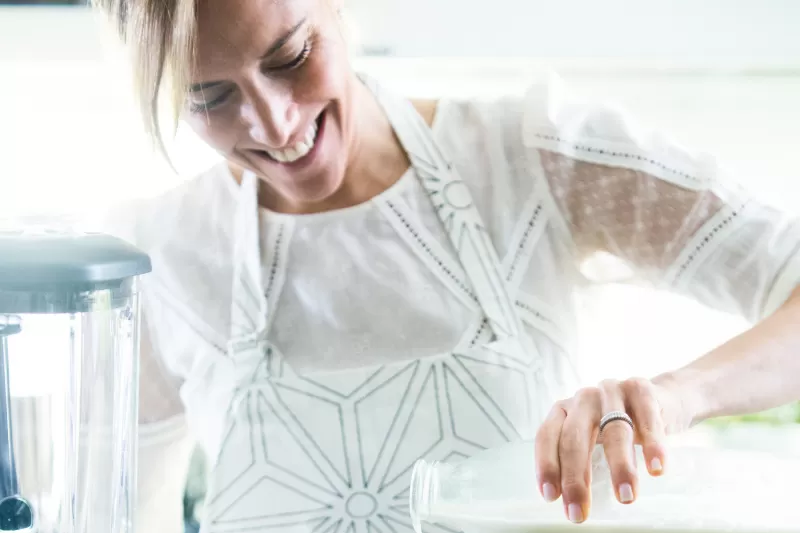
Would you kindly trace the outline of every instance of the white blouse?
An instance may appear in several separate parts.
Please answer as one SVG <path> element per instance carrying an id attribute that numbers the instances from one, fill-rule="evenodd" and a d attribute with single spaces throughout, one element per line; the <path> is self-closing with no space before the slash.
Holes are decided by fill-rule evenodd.
<path id="1" fill-rule="evenodd" d="M 440 100 L 432 129 L 435 140 L 448 154 L 469 189 L 501 260 L 507 286 L 526 330 L 546 360 L 549 378 L 558 385 L 557 396 L 575 390 L 576 292 L 584 283 L 608 280 L 609 268 L 596 269 L 598 259 L 614 265 L 614 275 L 686 295 L 704 304 L 757 321 L 777 309 L 797 285 L 800 274 L 800 225 L 779 212 L 750 198 L 710 156 L 692 153 L 660 134 L 643 129 L 622 111 L 582 101 L 554 77 L 532 86 L 524 97 L 484 101 Z M 271 247 L 262 274 L 268 284 L 282 289 L 269 296 L 271 342 L 297 374 L 369 367 L 468 348 L 489 339 L 482 313 L 468 294 L 465 277 L 435 211 L 438 200 L 456 208 L 461 200 L 457 189 L 432 202 L 412 168 L 396 184 L 366 203 L 351 208 L 319 214 L 292 216 L 259 210 L 263 243 Z M 197 439 L 211 458 L 216 457 L 223 431 L 221 418 L 211 406 L 223 401 L 216 388 L 219 370 L 209 362 L 225 356 L 230 333 L 236 199 L 239 186 L 222 164 L 160 197 L 116 211 L 108 228 L 151 254 L 155 271 L 144 279 L 143 307 L 145 319 L 141 376 L 140 531 L 178 531 L 182 488 L 192 439 Z M 274 234 L 279 221 L 291 225 L 290 237 Z M 468 435 L 479 450 L 483 436 Z M 402 216 L 386 206 L 401 206 Z"/>

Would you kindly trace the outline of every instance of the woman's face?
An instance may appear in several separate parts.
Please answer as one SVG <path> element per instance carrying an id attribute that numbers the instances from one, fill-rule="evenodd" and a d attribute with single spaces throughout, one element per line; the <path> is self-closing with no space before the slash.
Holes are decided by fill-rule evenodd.
<path id="1" fill-rule="evenodd" d="M 233 163 L 257 173 L 285 201 L 295 204 L 305 204 L 323 201 L 338 189 L 344 176 L 353 124 L 351 97 L 356 80 L 350 67 L 336 6 L 331 0 L 199 0 L 197 57 L 188 98 L 187 121 L 201 138 Z"/>

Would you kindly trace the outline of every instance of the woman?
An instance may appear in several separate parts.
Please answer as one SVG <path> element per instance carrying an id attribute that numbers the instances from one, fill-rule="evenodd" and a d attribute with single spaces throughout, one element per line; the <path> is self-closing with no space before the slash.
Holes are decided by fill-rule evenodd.
<path id="1" fill-rule="evenodd" d="M 643 444 L 650 474 L 659 475 L 668 465 L 663 436 L 713 416 L 761 410 L 800 397 L 800 335 L 791 324 L 800 319 L 798 225 L 732 186 L 711 159 L 690 154 L 661 137 L 639 130 L 621 112 L 576 101 L 555 80 L 532 87 L 525 98 L 490 102 L 404 101 L 352 72 L 335 0 L 101 0 L 133 52 L 142 105 L 152 134 L 158 135 L 157 96 L 172 93 L 172 104 L 199 136 L 226 158 L 226 163 L 117 219 L 117 231 L 153 255 L 155 270 L 146 280 L 142 420 L 142 531 L 165 531 L 165 516 L 177 517 L 179 474 L 185 473 L 184 418 L 212 461 L 204 531 L 408 531 L 407 492 L 410 467 L 420 457 L 456 459 L 512 439 L 536 438 L 541 492 L 549 500 L 560 499 L 567 519 L 582 523 L 589 515 L 588 473 L 590 453 L 603 421 L 603 441 L 619 501 L 632 503 L 638 490 L 631 451 L 634 438 Z M 611 254 L 629 266 L 635 277 L 759 323 L 753 329 L 688 366 L 655 378 L 608 382 L 573 394 L 574 292 L 582 280 L 580 266 L 599 253 Z"/>

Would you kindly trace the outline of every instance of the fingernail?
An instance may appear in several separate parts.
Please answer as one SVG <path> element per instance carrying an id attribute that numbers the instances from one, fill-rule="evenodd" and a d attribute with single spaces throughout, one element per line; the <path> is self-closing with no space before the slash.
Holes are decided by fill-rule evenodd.
<path id="1" fill-rule="evenodd" d="M 568 516 L 570 521 L 574 523 L 581 523 L 583 520 L 583 514 L 580 504 L 573 503 L 568 505 Z"/>
<path id="2" fill-rule="evenodd" d="M 662 463 L 660 459 L 656 457 L 651 460 L 651 471 L 656 473 L 661 472 L 663 468 Z"/>
<path id="3" fill-rule="evenodd" d="M 623 503 L 629 503 L 633 501 L 634 497 L 631 485 L 627 483 L 624 483 L 619 486 L 619 491 L 620 501 Z"/>
<path id="4" fill-rule="evenodd" d="M 554 485 L 550 483 L 545 483 L 543 486 L 543 495 L 546 501 L 551 502 L 555 501 L 557 498 L 557 493 Z"/>

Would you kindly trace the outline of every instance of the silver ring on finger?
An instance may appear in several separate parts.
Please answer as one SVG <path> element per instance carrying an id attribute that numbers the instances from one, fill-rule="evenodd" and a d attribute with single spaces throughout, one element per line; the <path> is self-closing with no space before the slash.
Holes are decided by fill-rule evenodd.
<path id="1" fill-rule="evenodd" d="M 605 427 L 610 423 L 616 421 L 622 421 L 626 423 L 635 431 L 635 427 L 633 421 L 629 415 L 623 411 L 616 410 L 608 413 L 603 416 L 600 421 L 599 426 L 599 432 L 602 433 Z"/>

